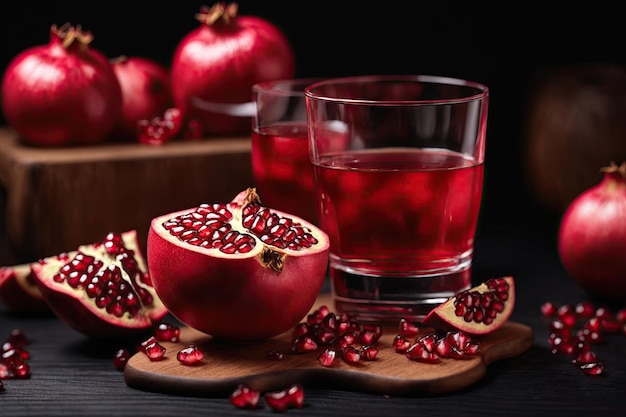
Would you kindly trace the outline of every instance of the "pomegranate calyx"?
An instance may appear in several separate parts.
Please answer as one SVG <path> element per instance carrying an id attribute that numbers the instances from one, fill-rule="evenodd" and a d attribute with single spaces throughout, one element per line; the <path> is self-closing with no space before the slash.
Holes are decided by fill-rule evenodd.
<path id="1" fill-rule="evenodd" d="M 266 267 L 271 269 L 276 272 L 281 273 L 284 267 L 284 261 L 286 257 L 286 254 L 275 250 L 265 246 L 262 252 L 259 257 L 262 264 Z"/>
<path id="2" fill-rule="evenodd" d="M 83 49 L 93 41 L 93 35 L 88 31 L 83 31 L 80 25 L 75 26 L 69 23 L 66 23 L 59 27 L 55 23 L 51 27 L 51 36 L 58 38 L 62 42 L 62 46 L 67 49 L 76 42 Z"/>
<path id="3" fill-rule="evenodd" d="M 228 24 L 233 19 L 237 16 L 238 10 L 238 3 L 231 3 L 227 4 L 223 2 L 219 2 L 210 7 L 202 6 L 199 13 L 194 16 L 201 23 L 210 26 L 221 20 L 224 24 Z"/>

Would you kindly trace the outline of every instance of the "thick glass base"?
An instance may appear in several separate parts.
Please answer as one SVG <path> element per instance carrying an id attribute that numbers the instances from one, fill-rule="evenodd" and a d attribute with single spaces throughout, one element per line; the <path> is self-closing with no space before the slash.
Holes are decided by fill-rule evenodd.
<path id="1" fill-rule="evenodd" d="M 446 273 L 441 273 L 434 275 L 411 277 L 387 277 L 360 275 L 343 270 L 335 269 L 331 266 L 330 272 L 332 293 L 336 310 L 341 313 L 348 313 L 354 318 L 361 321 L 396 321 L 403 317 L 416 323 L 421 321 L 431 309 L 445 301 L 459 292 L 471 288 L 471 267 Z"/>

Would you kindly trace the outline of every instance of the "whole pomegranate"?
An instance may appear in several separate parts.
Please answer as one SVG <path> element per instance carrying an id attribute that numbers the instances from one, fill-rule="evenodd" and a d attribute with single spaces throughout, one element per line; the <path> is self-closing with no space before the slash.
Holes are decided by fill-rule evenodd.
<path id="1" fill-rule="evenodd" d="M 117 127 L 113 133 L 114 139 L 138 141 L 138 121 L 149 120 L 162 115 L 173 103 L 171 93 L 169 71 L 163 64 L 150 58 L 135 56 L 120 56 L 110 61 L 121 87 L 122 95 L 122 110 Z"/>
<path id="2" fill-rule="evenodd" d="M 238 194 L 229 204 L 206 204 L 161 216 L 152 220 L 148 236 L 147 261 L 155 290 L 170 312 L 185 324 L 219 339 L 245 341 L 265 339 L 289 330 L 306 315 L 316 300 L 326 275 L 329 252 L 328 236 L 318 228 L 301 218 L 262 206 L 255 189 L 248 189 Z"/>
<path id="3" fill-rule="evenodd" d="M 80 26 L 66 25 L 59 27 L 52 25 L 50 31 L 50 42 L 46 45 L 35 46 L 20 53 L 9 64 L 2 79 L 2 108 L 7 121 L 23 142 L 33 145 L 52 147 L 70 144 L 83 144 L 103 142 L 116 126 L 120 113 L 122 98 L 121 88 L 110 64 L 104 55 L 89 45 L 93 39 L 91 33 L 83 31 Z"/>
<path id="4" fill-rule="evenodd" d="M 137 234 L 135 230 L 122 233 L 109 233 L 102 241 L 80 246 L 77 250 L 52 256 L 31 264 L 32 273 L 45 301 L 60 319 L 75 330 L 91 337 L 108 338 L 132 336 L 154 327 L 168 312 L 155 292 L 142 254 L 137 239 Z"/>
<path id="5" fill-rule="evenodd" d="M 583 192 L 574 199 L 567 209 L 561 221 L 558 236 L 558 252 L 562 263 L 569 276 L 582 288 L 591 294 L 609 299 L 626 300 L 626 162 L 618 166 L 614 163 L 602 169 L 603 177 L 599 183 Z"/>
<path id="6" fill-rule="evenodd" d="M 200 122 L 204 133 L 224 135 L 249 132 L 251 128 L 251 120 L 249 116 L 236 116 L 228 114 L 233 104 L 250 103 L 252 86 L 258 82 L 293 77 L 295 72 L 295 55 L 289 42 L 283 33 L 273 24 L 264 19 L 254 16 L 239 16 L 237 3 L 216 3 L 212 8 L 203 7 L 196 16 L 201 25 L 189 33 L 177 44 L 171 65 L 171 84 L 175 106 L 181 109 L 185 119 L 195 119 Z"/>

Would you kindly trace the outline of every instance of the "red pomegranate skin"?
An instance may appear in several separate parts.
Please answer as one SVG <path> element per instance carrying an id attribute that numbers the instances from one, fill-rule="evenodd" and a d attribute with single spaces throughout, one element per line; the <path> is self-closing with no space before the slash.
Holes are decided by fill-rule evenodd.
<path id="1" fill-rule="evenodd" d="M 49 44 L 35 46 L 22 51 L 9 63 L 2 80 L 2 103 L 3 111 L 8 123 L 26 144 L 47 147 L 56 147 L 71 144 L 91 144 L 105 141 L 116 125 L 120 114 L 122 101 L 121 89 L 112 68 L 104 54 L 88 45 L 75 41 L 65 48 L 62 38 L 57 35 L 57 26 L 52 26 Z"/>
<path id="2" fill-rule="evenodd" d="M 180 108 L 186 120 L 196 120 L 201 123 L 203 132 L 212 135 L 226 135 L 248 133 L 251 129 L 251 117 L 230 116 L 223 113 L 210 112 L 194 106 L 191 101 L 194 96 L 211 103 L 250 103 L 252 86 L 259 82 L 277 79 L 292 78 L 295 73 L 295 55 L 289 40 L 274 24 L 262 18 L 255 16 L 237 15 L 226 20 L 221 18 L 211 24 L 201 23 L 200 26 L 190 32 L 178 43 L 173 56 L 171 67 L 172 92 L 175 106 Z"/>
<path id="3" fill-rule="evenodd" d="M 290 256 L 286 258 L 283 271 L 279 272 L 260 266 L 256 256 L 243 259 L 223 258 L 202 255 L 171 243 L 155 232 L 153 226 L 148 233 L 147 259 L 154 288 L 169 311 L 185 324 L 221 339 L 234 340 L 248 340 L 265 339 L 289 330 L 307 314 L 317 297 L 324 281 L 328 259 L 328 251 L 300 256 Z"/>
<path id="4" fill-rule="evenodd" d="M 116 139 L 125 140 L 138 140 L 138 121 L 151 119 L 162 115 L 167 109 L 173 105 L 171 94 L 169 71 L 164 65 L 159 62 L 149 58 L 138 56 L 122 56 L 111 61 L 112 66 L 121 87 L 123 101 L 122 110 L 118 124 L 112 136 Z"/>
<path id="5" fill-rule="evenodd" d="M 596 185 L 588 189 L 575 198 L 564 213 L 558 233 L 558 250 L 561 261 L 571 279 L 590 294 L 608 299 L 626 300 L 626 183 L 624 165 L 615 172 L 604 173 L 602 180 Z"/>

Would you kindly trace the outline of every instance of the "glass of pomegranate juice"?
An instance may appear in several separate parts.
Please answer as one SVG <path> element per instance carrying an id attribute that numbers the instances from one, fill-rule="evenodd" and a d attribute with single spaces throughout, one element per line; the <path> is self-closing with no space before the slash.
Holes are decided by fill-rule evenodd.
<path id="1" fill-rule="evenodd" d="M 330 274 L 335 308 L 362 320 L 395 320 L 405 318 L 419 321 L 433 308 L 460 291 L 470 288 L 473 247 L 482 196 L 484 159 L 489 89 L 485 86 L 471 81 L 424 75 L 403 75 L 399 76 L 364 76 L 329 79 L 308 86 L 305 91 L 309 134 L 310 156 L 313 164 L 320 227 L 330 236 Z"/>
<path id="2" fill-rule="evenodd" d="M 307 134 L 306 107 L 304 92 L 305 87 L 322 79 L 310 78 L 279 80 L 258 83 L 252 87 L 252 98 L 256 108 L 253 120 L 251 149 L 253 174 L 257 190 L 264 204 L 284 212 L 296 215 L 314 223 L 318 223 L 311 163 L 309 157 Z"/>

